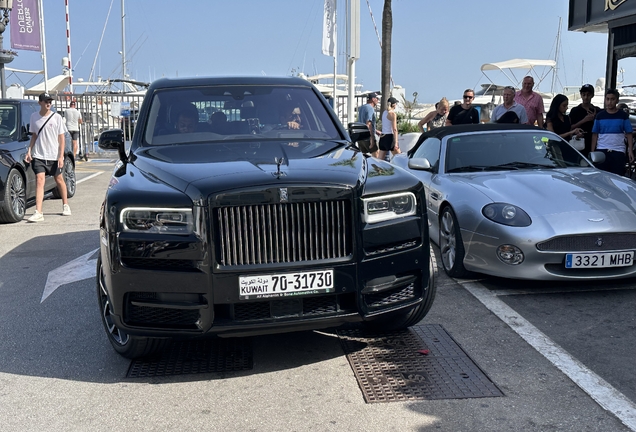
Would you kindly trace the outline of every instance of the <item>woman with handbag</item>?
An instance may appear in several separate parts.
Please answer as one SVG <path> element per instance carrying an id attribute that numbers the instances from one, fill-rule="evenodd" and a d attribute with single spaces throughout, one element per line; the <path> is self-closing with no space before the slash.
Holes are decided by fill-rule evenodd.
<path id="1" fill-rule="evenodd" d="M 578 150 L 583 150 L 584 146 L 583 133 L 585 132 L 580 128 L 571 129 L 571 122 L 569 117 L 566 113 L 568 108 L 569 100 L 564 94 L 557 94 L 552 101 L 548 112 L 546 115 L 546 129 L 550 131 L 554 132 L 564 139 L 569 141 L 572 146 Z"/>

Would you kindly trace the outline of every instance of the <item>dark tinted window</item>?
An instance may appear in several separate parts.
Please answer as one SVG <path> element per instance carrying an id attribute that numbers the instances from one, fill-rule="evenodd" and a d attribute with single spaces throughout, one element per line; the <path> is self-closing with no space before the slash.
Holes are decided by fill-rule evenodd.
<path id="1" fill-rule="evenodd" d="M 13 104 L 0 104 L 0 141 L 3 142 L 12 141 L 17 139 L 19 132 L 17 106 Z"/>
<path id="2" fill-rule="evenodd" d="M 145 143 L 151 145 L 162 145 L 184 143 L 237 140 L 246 141 L 260 141 L 268 139 L 342 139 L 333 121 L 316 93 L 309 88 L 301 87 L 293 87 L 246 85 L 244 86 L 215 86 L 168 89 L 157 91 L 152 97 L 151 104 L 143 135 Z"/>

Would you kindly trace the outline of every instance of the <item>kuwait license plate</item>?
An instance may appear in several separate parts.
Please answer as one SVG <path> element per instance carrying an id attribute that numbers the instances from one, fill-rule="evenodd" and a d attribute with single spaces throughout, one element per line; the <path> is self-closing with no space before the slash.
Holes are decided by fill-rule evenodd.
<path id="1" fill-rule="evenodd" d="M 239 296 L 241 300 L 264 298 L 269 298 L 326 293 L 335 291 L 333 269 L 326 270 L 288 273 L 239 277 Z"/>
<path id="2" fill-rule="evenodd" d="M 629 252 L 599 253 L 571 254 L 566 254 L 565 268 L 592 268 L 621 267 L 633 265 L 634 251 Z"/>

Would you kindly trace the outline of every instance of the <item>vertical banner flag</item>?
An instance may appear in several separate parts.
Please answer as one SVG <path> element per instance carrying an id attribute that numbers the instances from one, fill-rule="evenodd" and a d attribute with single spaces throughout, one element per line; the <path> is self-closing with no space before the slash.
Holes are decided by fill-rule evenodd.
<path id="1" fill-rule="evenodd" d="M 323 31 L 322 50 L 323 54 L 329 56 L 336 57 L 336 0 L 325 0 L 324 5 Z"/>
<path id="2" fill-rule="evenodd" d="M 11 46 L 13 49 L 41 51 L 40 29 L 38 0 L 14 0 L 12 9 L 10 12 L 10 26 Z"/>

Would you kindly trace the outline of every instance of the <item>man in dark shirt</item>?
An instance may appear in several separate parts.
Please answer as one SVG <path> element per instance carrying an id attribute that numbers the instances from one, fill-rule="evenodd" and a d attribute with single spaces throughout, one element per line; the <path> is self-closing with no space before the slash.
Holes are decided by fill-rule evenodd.
<path id="1" fill-rule="evenodd" d="M 458 105 L 453 106 L 450 110 L 446 120 L 446 126 L 462 124 L 479 124 L 479 112 L 471 105 L 474 98 L 474 91 L 471 89 L 466 89 L 463 94 L 463 103 Z"/>
<path id="2" fill-rule="evenodd" d="M 582 103 L 571 109 L 569 116 L 571 121 L 572 129 L 581 128 L 584 132 L 584 138 L 585 146 L 582 153 L 587 157 L 591 149 L 592 135 L 592 129 L 594 122 L 595 115 L 602 109 L 591 104 L 591 100 L 594 95 L 594 87 L 590 84 L 586 84 L 581 87 L 580 92 Z"/>

